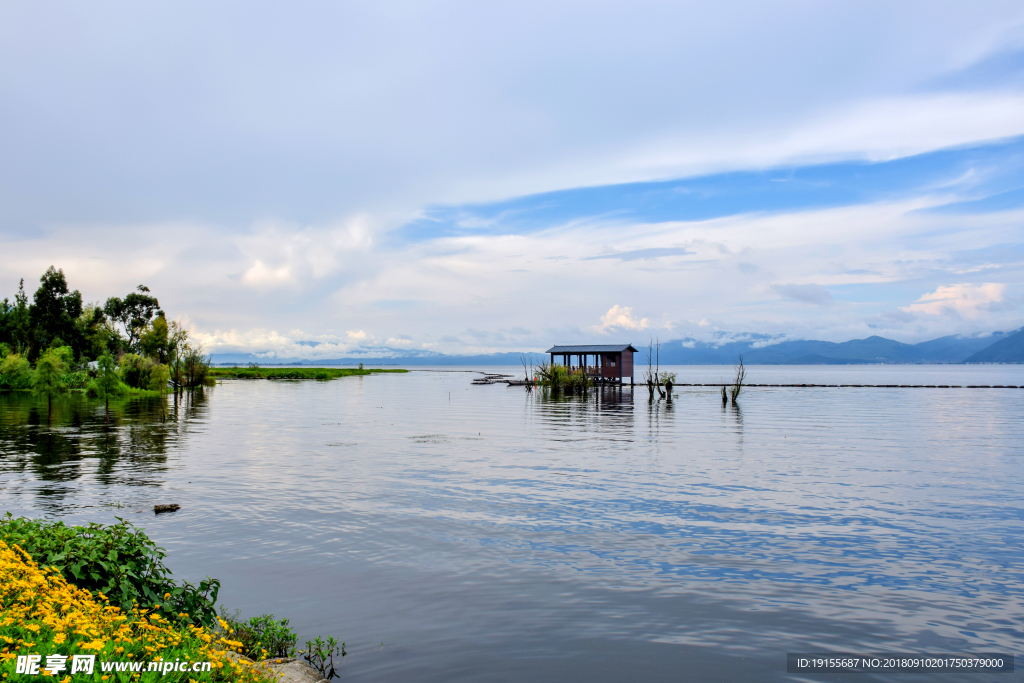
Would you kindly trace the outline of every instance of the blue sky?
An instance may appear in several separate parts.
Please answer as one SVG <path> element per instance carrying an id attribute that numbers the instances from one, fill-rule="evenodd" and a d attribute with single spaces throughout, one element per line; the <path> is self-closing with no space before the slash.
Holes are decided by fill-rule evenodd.
<path id="1" fill-rule="evenodd" d="M 99 300 L 145 282 L 211 351 L 309 357 L 378 352 L 379 347 L 469 353 L 546 348 L 550 343 L 637 341 L 751 332 L 840 341 L 877 333 L 911 343 L 938 336 L 1015 329 L 1024 322 L 1024 9 L 1014 2 L 791 3 L 520 3 L 508 7 L 459 2 L 303 3 L 95 3 L 54 13 L 39 3 L 9 2 L 0 7 L 0 294 L 12 295 L 21 276 L 31 283 L 51 264 L 61 267 L 88 300 Z"/>

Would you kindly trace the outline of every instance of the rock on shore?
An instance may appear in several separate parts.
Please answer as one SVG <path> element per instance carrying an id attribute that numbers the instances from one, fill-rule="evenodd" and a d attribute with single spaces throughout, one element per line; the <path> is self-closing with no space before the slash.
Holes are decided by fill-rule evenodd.
<path id="1" fill-rule="evenodd" d="M 272 679 L 281 683 L 323 683 L 327 680 L 317 671 L 305 661 L 295 658 L 273 658 L 256 662 L 238 653 L 228 653 L 233 659 L 253 663 L 256 669 L 265 671 Z"/>

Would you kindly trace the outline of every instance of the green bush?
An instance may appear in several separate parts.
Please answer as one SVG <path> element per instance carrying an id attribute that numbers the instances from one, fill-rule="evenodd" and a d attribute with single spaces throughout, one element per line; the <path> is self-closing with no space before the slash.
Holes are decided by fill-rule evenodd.
<path id="1" fill-rule="evenodd" d="M 151 375 L 157 364 L 151 359 L 135 354 L 125 354 L 120 358 L 119 367 L 119 374 L 121 381 L 130 387 L 139 389 L 149 388 L 151 381 Z"/>
<path id="2" fill-rule="evenodd" d="M 67 581 L 94 594 L 102 592 L 114 604 L 128 611 L 136 601 L 143 608 L 159 607 L 164 615 L 177 618 L 183 623 L 201 624 L 209 628 L 216 624 L 215 602 L 220 586 L 219 580 L 208 578 L 195 586 L 187 582 L 176 583 L 162 561 L 166 554 L 141 530 L 119 518 L 119 523 L 107 526 L 93 523 L 86 526 L 66 526 L 61 522 L 50 522 L 14 517 L 9 513 L 0 520 L 0 539 L 9 544 L 17 544 L 39 564 L 52 567 L 59 571 Z"/>
<path id="3" fill-rule="evenodd" d="M 242 654 L 255 660 L 277 657 L 294 657 L 297 635 L 288 625 L 288 619 L 276 620 L 274 616 L 265 614 L 241 622 L 237 611 L 233 616 L 222 609 L 221 617 L 234 632 L 229 639 L 242 642 Z"/>
<path id="4" fill-rule="evenodd" d="M 74 369 L 74 354 L 73 349 L 69 346 L 52 347 L 46 350 L 43 355 L 51 357 L 58 368 L 62 371 L 66 372 Z"/>
<path id="5" fill-rule="evenodd" d="M 28 360 L 16 353 L 11 353 L 0 361 L 0 390 L 22 390 L 32 388 L 32 371 Z"/>
<path id="6" fill-rule="evenodd" d="M 60 378 L 60 382 L 66 389 L 79 389 L 86 388 L 89 382 L 89 374 L 85 371 L 80 370 L 63 374 Z"/>
<path id="7" fill-rule="evenodd" d="M 560 365 L 542 364 L 537 368 L 538 383 L 542 386 L 547 387 L 556 392 L 565 392 L 571 394 L 585 394 L 593 384 L 590 378 L 580 370 L 572 372 L 564 366 Z"/>
<path id="8" fill-rule="evenodd" d="M 129 395 L 130 389 L 127 385 L 119 381 L 108 391 L 104 391 L 99 379 L 89 379 L 85 386 L 85 395 L 90 398 L 121 398 Z"/>

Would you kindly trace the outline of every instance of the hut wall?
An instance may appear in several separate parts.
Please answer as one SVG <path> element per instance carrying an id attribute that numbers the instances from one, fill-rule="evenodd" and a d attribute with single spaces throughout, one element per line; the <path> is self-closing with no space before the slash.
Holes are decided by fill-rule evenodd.
<path id="1" fill-rule="evenodd" d="M 614 353 L 610 353 L 608 354 L 602 354 L 602 371 L 601 376 L 605 378 L 619 378 L 619 364 L 621 363 L 620 354 Z"/>

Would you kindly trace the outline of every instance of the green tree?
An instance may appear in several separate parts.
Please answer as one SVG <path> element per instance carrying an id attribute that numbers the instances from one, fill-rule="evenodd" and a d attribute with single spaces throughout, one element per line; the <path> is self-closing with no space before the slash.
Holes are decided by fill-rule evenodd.
<path id="1" fill-rule="evenodd" d="M 143 285 L 139 285 L 136 292 L 129 293 L 124 299 L 113 297 L 109 298 L 104 307 L 105 314 L 123 327 L 125 333 L 127 350 L 133 352 L 138 352 L 138 345 L 141 336 L 149 325 L 155 313 L 162 315 L 157 298 L 149 295 L 150 289 Z"/>
<path id="2" fill-rule="evenodd" d="M 184 388 L 185 371 L 183 359 L 188 345 L 188 332 L 176 321 L 172 321 L 169 326 L 169 332 L 166 346 L 172 385 L 175 395 Z"/>
<path id="3" fill-rule="evenodd" d="M 96 359 L 108 349 L 118 349 L 122 341 L 113 325 L 103 310 L 103 306 L 95 303 L 85 305 L 83 312 L 76 322 L 80 335 L 83 340 L 82 356 L 89 360 Z"/>
<path id="4" fill-rule="evenodd" d="M 22 390 L 31 388 L 33 377 L 30 362 L 18 353 L 9 353 L 0 362 L 0 390 Z"/>
<path id="5" fill-rule="evenodd" d="M 168 344 L 169 328 L 163 313 L 159 311 L 149 327 L 140 337 L 140 347 L 143 354 L 153 359 L 158 363 L 165 364 L 169 361 Z"/>
<path id="6" fill-rule="evenodd" d="M 46 395 L 48 404 L 48 426 L 51 422 L 52 414 L 52 398 L 54 394 L 62 393 L 64 389 L 61 379 L 64 370 L 60 355 L 49 349 L 46 353 L 42 354 L 36 364 L 36 368 L 33 380 L 33 391 L 38 395 Z"/>
<path id="7" fill-rule="evenodd" d="M 0 301 L 0 342 L 8 344 L 11 349 L 20 354 L 26 354 L 30 345 L 30 324 L 28 300 L 24 290 L 24 279 L 20 279 L 18 292 L 13 303 L 9 302 L 6 298 Z"/>
<path id="8" fill-rule="evenodd" d="M 154 361 L 141 355 L 129 353 L 121 356 L 118 363 L 119 367 L 118 371 L 121 381 L 125 384 L 133 388 L 144 389 L 148 387 L 150 383 L 150 377 L 152 369 L 157 365 Z"/>
<path id="9" fill-rule="evenodd" d="M 166 393 L 170 377 L 170 373 L 167 365 L 161 364 L 157 364 L 151 368 L 149 375 L 149 384 L 148 389 L 156 391 L 162 394 Z"/>
<path id="10" fill-rule="evenodd" d="M 151 368 L 149 376 L 149 389 L 156 391 L 161 395 L 160 399 L 162 414 L 166 420 L 166 402 L 164 398 L 168 390 L 168 383 L 170 379 L 170 371 L 168 366 L 164 364 L 159 364 Z"/>
<path id="11" fill-rule="evenodd" d="M 109 398 L 112 393 L 116 393 L 120 387 L 120 381 L 113 356 L 109 353 L 105 352 L 97 360 L 98 369 L 97 386 L 105 400 L 105 404 L 106 422 L 109 423 Z"/>
<path id="12" fill-rule="evenodd" d="M 76 356 L 80 355 L 82 342 L 75 324 L 83 310 L 81 293 L 77 290 L 70 292 L 63 271 L 50 266 L 40 279 L 40 285 L 33 297 L 33 302 L 29 309 L 29 317 L 31 332 L 30 360 L 37 356 L 41 350 L 53 346 L 69 345 L 73 347 Z"/>

